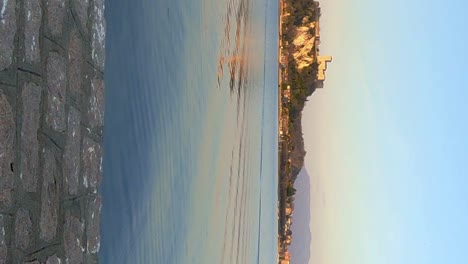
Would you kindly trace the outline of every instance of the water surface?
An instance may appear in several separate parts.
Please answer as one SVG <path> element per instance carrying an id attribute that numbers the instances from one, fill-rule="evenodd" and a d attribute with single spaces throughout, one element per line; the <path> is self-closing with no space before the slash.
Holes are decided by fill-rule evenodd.
<path id="1" fill-rule="evenodd" d="M 265 0 L 256 1 L 246 0 L 189 0 L 167 1 L 138 0 L 132 1 L 115 0 L 107 2 L 106 11 L 107 26 L 106 59 L 106 110 L 104 140 L 104 179 L 102 185 L 103 204 L 101 222 L 101 239 L 100 262 L 105 263 L 272 263 L 276 262 L 277 149 L 277 2 Z"/>

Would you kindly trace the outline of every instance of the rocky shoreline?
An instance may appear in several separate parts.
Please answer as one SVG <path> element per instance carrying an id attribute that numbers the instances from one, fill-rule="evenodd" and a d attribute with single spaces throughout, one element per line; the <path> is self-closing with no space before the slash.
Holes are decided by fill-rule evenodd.
<path id="1" fill-rule="evenodd" d="M 99 186 L 102 175 L 102 140 L 104 109 L 104 61 L 105 37 L 104 0 L 0 0 L 0 204 L 0 263 L 98 263 L 99 240 L 99 217 L 101 205 Z"/>

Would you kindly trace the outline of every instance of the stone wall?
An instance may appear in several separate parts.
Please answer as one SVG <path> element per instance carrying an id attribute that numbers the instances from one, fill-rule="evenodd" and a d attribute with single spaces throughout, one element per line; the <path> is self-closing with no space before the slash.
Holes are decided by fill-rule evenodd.
<path id="1" fill-rule="evenodd" d="M 105 38 L 104 0 L 0 0 L 0 263 L 97 263 L 99 246 L 99 219 L 101 200 L 98 190 L 102 172 L 102 144 L 104 97 L 104 83 L 103 79 Z"/>

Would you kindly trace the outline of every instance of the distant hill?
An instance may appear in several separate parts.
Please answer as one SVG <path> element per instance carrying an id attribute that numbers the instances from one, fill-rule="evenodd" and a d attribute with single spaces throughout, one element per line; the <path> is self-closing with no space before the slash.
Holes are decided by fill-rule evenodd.
<path id="1" fill-rule="evenodd" d="M 302 168 L 297 177 L 295 184 L 296 191 L 295 198 L 295 208 L 301 208 L 295 210 L 292 218 L 293 222 L 291 228 L 294 238 L 289 248 L 289 251 L 291 255 L 291 264 L 304 264 L 308 263 L 311 254 L 310 250 L 311 240 L 311 231 L 309 225 L 311 221 L 311 192 L 310 177 L 306 169 Z"/>

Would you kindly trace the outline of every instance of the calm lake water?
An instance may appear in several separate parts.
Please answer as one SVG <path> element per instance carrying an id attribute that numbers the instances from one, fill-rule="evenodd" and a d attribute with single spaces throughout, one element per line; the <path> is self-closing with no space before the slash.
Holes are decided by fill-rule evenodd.
<path id="1" fill-rule="evenodd" d="M 278 4 L 276 0 L 166 0 L 112 0 L 106 2 L 107 35 L 106 50 L 106 109 L 104 139 L 104 178 L 101 189 L 103 197 L 100 259 L 101 263 L 275 263 L 277 254 L 277 82 Z"/>

